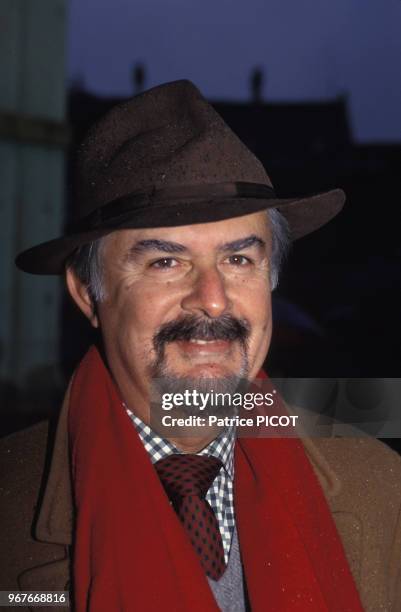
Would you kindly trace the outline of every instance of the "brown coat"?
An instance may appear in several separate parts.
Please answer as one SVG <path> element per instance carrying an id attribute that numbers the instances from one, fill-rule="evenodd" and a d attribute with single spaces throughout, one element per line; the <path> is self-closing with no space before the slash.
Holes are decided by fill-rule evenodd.
<path id="1" fill-rule="evenodd" d="M 348 558 L 366 612 L 401 612 L 401 457 L 376 440 L 365 438 L 321 438 L 304 440 L 305 447 L 328 501 Z M 60 416 L 49 472 L 46 468 L 46 440 L 53 438 L 48 433 L 48 423 L 42 423 L 0 440 L 1 477 L 0 482 L 0 521 L 2 532 L 0 567 L 1 571 L 0 590 L 66 590 L 70 579 L 69 568 L 69 549 L 72 539 L 72 499 L 70 483 L 66 427 L 67 405 L 66 400 Z M 45 611 L 53 608 L 40 608 Z M 61 611 L 65 608 L 54 608 Z"/>

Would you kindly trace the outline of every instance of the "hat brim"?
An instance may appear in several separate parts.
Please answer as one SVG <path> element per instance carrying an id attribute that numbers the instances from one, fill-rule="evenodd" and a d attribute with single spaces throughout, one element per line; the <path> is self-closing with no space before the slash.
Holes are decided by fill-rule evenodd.
<path id="1" fill-rule="evenodd" d="M 128 213 L 104 227 L 84 232 L 71 233 L 35 246 L 24 251 L 17 256 L 16 264 L 21 270 L 34 274 L 50 275 L 63 273 L 66 259 L 78 247 L 120 229 L 132 229 L 182 226 L 220 221 L 230 218 L 239 217 L 276 207 L 286 218 L 290 227 L 292 240 L 298 239 L 318 229 L 339 213 L 345 202 L 345 194 L 340 188 L 306 197 L 281 199 L 240 198 L 218 201 L 209 199 L 199 200 L 195 202 L 177 203 L 177 205 L 159 206 Z"/>

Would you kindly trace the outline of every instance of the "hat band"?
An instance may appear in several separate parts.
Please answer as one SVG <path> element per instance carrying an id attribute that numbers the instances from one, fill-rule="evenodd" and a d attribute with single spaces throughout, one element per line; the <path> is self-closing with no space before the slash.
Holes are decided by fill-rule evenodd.
<path id="1" fill-rule="evenodd" d="M 72 223 L 68 230 L 72 232 L 79 232 L 102 228 L 124 216 L 128 213 L 138 211 L 144 208 L 148 208 L 153 205 L 171 200 L 202 200 L 207 199 L 216 200 L 240 198 L 265 199 L 276 199 L 277 197 L 273 188 L 264 184 L 244 182 L 231 182 L 227 183 L 190 185 L 181 185 L 146 191 L 133 192 L 111 201 L 97 209 L 88 215 Z"/>

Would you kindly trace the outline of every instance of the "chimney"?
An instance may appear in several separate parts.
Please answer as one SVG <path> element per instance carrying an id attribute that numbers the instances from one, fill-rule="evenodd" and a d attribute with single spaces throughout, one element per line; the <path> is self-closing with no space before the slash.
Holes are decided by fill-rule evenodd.
<path id="1" fill-rule="evenodd" d="M 250 77 L 251 99 L 254 104 L 258 104 L 262 103 L 263 95 L 264 73 L 261 67 L 256 67 L 252 69 Z"/>

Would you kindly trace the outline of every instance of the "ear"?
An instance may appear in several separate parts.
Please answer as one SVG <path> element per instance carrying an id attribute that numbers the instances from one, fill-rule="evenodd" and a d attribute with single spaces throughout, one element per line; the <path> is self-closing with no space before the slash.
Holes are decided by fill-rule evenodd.
<path id="1" fill-rule="evenodd" d="M 70 267 L 66 269 L 66 282 L 68 290 L 72 298 L 79 308 L 88 319 L 93 327 L 99 327 L 99 323 L 94 303 L 85 284 L 80 280 L 74 270 Z"/>

